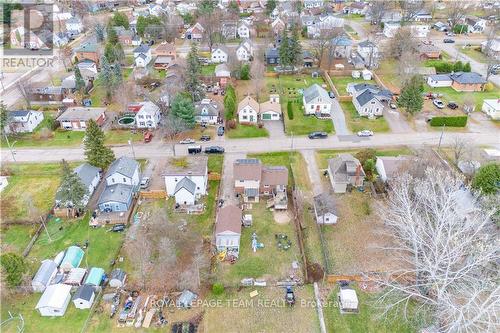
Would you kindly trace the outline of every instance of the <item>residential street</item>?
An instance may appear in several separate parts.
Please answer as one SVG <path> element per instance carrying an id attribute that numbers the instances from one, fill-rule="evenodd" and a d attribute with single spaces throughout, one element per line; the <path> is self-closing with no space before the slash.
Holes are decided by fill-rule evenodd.
<path id="1" fill-rule="evenodd" d="M 280 139 L 259 138 L 251 139 L 227 139 L 216 143 L 225 148 L 226 153 L 253 153 L 279 151 L 289 151 L 293 149 L 301 150 L 306 149 L 341 149 L 396 146 L 401 145 L 415 146 L 428 145 L 438 145 L 441 134 L 440 130 L 427 132 L 409 133 L 375 134 L 372 138 L 359 138 L 355 136 L 331 136 L 327 139 L 317 140 L 311 140 L 305 137 L 294 137 L 292 146 L 292 137 Z M 60 148 L 34 149 L 15 149 L 15 159 L 19 162 L 36 162 L 59 161 L 63 159 L 74 161 L 84 160 L 83 148 Z M 497 132 L 484 131 L 480 133 L 457 133 L 445 132 L 442 139 L 442 145 L 451 145 L 456 135 L 478 146 L 490 145 L 500 149 L 500 137 Z M 135 158 L 152 158 L 172 155 L 172 145 L 161 142 L 153 142 L 149 144 L 134 144 Z M 133 157 L 132 149 L 126 145 L 113 147 L 116 157 L 125 156 Z M 10 151 L 2 148 L 0 161 L 5 162 L 13 161 Z M 187 145 L 176 145 L 176 151 L 178 155 L 187 155 Z M 215 143 L 209 143 L 201 146 L 209 146 Z"/>

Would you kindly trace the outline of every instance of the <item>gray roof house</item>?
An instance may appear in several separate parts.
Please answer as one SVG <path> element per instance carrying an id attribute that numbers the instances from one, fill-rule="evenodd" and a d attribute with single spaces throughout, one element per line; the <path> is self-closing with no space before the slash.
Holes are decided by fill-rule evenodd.
<path id="1" fill-rule="evenodd" d="M 265 60 L 268 65 L 272 65 L 279 64 L 279 52 L 277 48 L 267 48 L 265 52 Z"/>
<path id="2" fill-rule="evenodd" d="M 107 185 L 111 185 L 119 183 L 127 185 L 135 186 L 139 185 L 140 181 L 139 176 L 139 163 L 135 160 L 126 156 L 122 156 L 114 161 L 109 167 L 105 177 Z"/>
<path id="3" fill-rule="evenodd" d="M 348 184 L 349 185 L 357 187 L 362 186 L 365 177 L 365 173 L 358 159 L 349 154 L 340 154 L 336 157 L 328 160 L 328 168 L 327 170 L 334 193 L 346 193 Z"/>
<path id="4" fill-rule="evenodd" d="M 318 195 L 313 198 L 314 202 L 314 210 L 317 224 L 321 224 L 328 225 L 332 224 L 336 224 L 338 219 L 336 206 L 332 196 L 326 193 L 323 193 Z"/>
<path id="5" fill-rule="evenodd" d="M 73 296 L 72 300 L 76 308 L 81 309 L 90 309 L 95 299 L 95 287 L 92 285 L 88 284 L 84 284 L 79 287 Z"/>
<path id="6" fill-rule="evenodd" d="M 43 292 L 49 284 L 50 282 L 57 272 L 57 264 L 52 260 L 47 259 L 43 260 L 37 272 L 33 278 L 31 284 L 34 292 Z"/>
<path id="7" fill-rule="evenodd" d="M 134 187 L 130 185 L 127 185 L 120 183 L 112 185 L 108 185 L 101 194 L 97 204 L 101 212 L 126 212 L 131 207 L 134 191 Z"/>
<path id="8" fill-rule="evenodd" d="M 197 123 L 216 124 L 219 118 L 219 108 L 218 104 L 214 101 L 210 99 L 204 99 L 201 101 L 195 103 L 195 120 Z"/>
<path id="9" fill-rule="evenodd" d="M 378 116 L 382 116 L 386 103 L 392 99 L 392 94 L 389 90 L 383 89 L 376 85 L 363 83 L 358 84 L 348 84 L 347 88 L 348 92 L 353 98 L 352 102 L 360 116 L 373 117 Z"/>
<path id="10" fill-rule="evenodd" d="M 88 202 L 88 201 L 97 187 L 100 180 L 100 175 L 101 169 L 93 166 L 87 163 L 83 163 L 74 169 L 74 173 L 78 175 L 87 192 L 83 199 L 82 204 L 84 207 Z M 56 205 L 61 206 L 59 191 L 56 194 Z M 66 203 L 62 206 L 69 207 L 74 206 L 72 202 Z"/>
<path id="11" fill-rule="evenodd" d="M 305 111 L 307 115 L 313 114 L 317 116 L 330 116 L 333 102 L 326 90 L 317 84 L 314 84 L 307 88 L 303 90 L 303 103 Z"/>

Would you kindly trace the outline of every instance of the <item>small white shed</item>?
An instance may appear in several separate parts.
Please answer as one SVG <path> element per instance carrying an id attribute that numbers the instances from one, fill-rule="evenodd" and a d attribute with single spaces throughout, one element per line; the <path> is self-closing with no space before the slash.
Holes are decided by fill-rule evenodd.
<path id="1" fill-rule="evenodd" d="M 339 303 L 341 312 L 357 312 L 358 310 L 358 306 L 359 304 L 356 292 L 354 289 L 346 288 L 340 290 L 339 299 Z"/>
<path id="2" fill-rule="evenodd" d="M 363 71 L 362 69 L 361 75 L 362 73 L 363 80 L 371 80 L 372 78 L 372 72 L 366 69 L 364 69 Z"/>
<path id="3" fill-rule="evenodd" d="M 71 299 L 71 286 L 63 284 L 55 284 L 47 287 L 45 290 L 36 306 L 36 308 L 42 316 L 63 316 Z"/>
<path id="4" fill-rule="evenodd" d="M 95 299 L 95 289 L 94 285 L 86 284 L 79 287 L 73 297 L 73 302 L 76 308 L 81 309 L 90 309 Z"/>

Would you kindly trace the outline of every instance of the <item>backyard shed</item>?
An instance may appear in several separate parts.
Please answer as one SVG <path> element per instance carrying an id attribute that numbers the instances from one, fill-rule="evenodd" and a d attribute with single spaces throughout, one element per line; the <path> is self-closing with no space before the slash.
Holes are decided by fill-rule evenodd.
<path id="1" fill-rule="evenodd" d="M 184 290 L 177 300 L 177 304 L 176 304 L 178 308 L 191 308 L 192 303 L 197 297 L 197 295 L 192 292 L 191 291 L 186 289 L 187 290 Z"/>
<path id="2" fill-rule="evenodd" d="M 71 287 L 70 285 L 60 284 L 55 284 L 47 287 L 44 292 L 37 304 L 36 308 L 42 316 L 63 316 L 71 299 L 70 291 Z"/>
<path id="3" fill-rule="evenodd" d="M 66 284 L 74 286 L 78 286 L 82 285 L 85 276 L 87 271 L 85 268 L 72 268 L 69 272 L 65 279 L 63 283 Z"/>
<path id="4" fill-rule="evenodd" d="M 357 312 L 358 310 L 358 306 L 359 304 L 356 292 L 354 289 L 346 288 L 344 288 L 340 290 L 339 299 L 340 310 L 343 312 Z"/>
<path id="5" fill-rule="evenodd" d="M 97 267 L 93 267 L 89 272 L 89 273 L 85 281 L 85 284 L 91 284 L 89 285 L 99 286 L 101 283 L 105 274 L 104 269 Z"/>
<path id="6" fill-rule="evenodd" d="M 63 259 L 60 266 L 63 270 L 67 271 L 71 269 L 72 268 L 77 268 L 80 264 L 83 258 L 84 254 L 84 252 L 80 247 L 76 246 L 70 246 L 67 250 Z"/>
<path id="7" fill-rule="evenodd" d="M 126 274 L 123 270 L 119 269 L 114 269 L 111 273 L 110 275 L 109 286 L 114 288 L 118 288 L 122 287 L 125 283 L 126 278 Z"/>
<path id="8" fill-rule="evenodd" d="M 95 288 L 93 285 L 85 284 L 78 288 L 72 299 L 74 304 L 76 308 L 81 309 L 90 309 L 95 299 Z"/>
<path id="9" fill-rule="evenodd" d="M 328 225 L 337 223 L 338 216 L 337 216 L 335 203 L 332 196 L 326 193 L 322 193 L 314 197 L 314 210 L 317 224 L 324 224 Z"/>
<path id="10" fill-rule="evenodd" d="M 50 282 L 57 272 L 57 264 L 53 261 L 48 259 L 41 262 L 40 267 L 32 280 L 31 284 L 34 292 L 43 292 L 49 284 Z"/>

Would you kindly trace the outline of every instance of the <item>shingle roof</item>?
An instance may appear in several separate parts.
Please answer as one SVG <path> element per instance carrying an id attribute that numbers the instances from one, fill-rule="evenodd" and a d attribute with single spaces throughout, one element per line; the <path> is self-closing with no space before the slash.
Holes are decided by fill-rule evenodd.
<path id="1" fill-rule="evenodd" d="M 219 210 L 216 220 L 216 231 L 215 229 L 216 234 L 221 233 L 226 231 L 230 231 L 236 233 L 241 234 L 241 230 L 242 210 L 236 206 L 232 205 L 227 205 Z"/>
<path id="2" fill-rule="evenodd" d="M 102 193 L 99 199 L 98 204 L 109 202 L 116 202 L 121 203 L 128 204 L 130 198 L 132 194 L 134 187 L 130 185 L 120 184 L 115 184 L 106 187 Z"/>
<path id="3" fill-rule="evenodd" d="M 8 112 L 8 115 L 11 117 L 24 117 L 28 115 L 31 111 L 29 110 L 18 110 L 16 111 L 12 111 Z"/>
<path id="4" fill-rule="evenodd" d="M 279 56 L 279 52 L 277 48 L 268 48 L 265 53 L 266 58 L 278 58 Z"/>
<path id="5" fill-rule="evenodd" d="M 86 43 L 81 45 L 74 51 L 77 52 L 97 52 L 97 44 L 93 43 Z"/>
<path id="6" fill-rule="evenodd" d="M 340 36 L 332 39 L 331 42 L 333 45 L 342 46 L 351 46 L 353 43 L 351 39 L 349 37 L 345 36 Z"/>
<path id="7" fill-rule="evenodd" d="M 102 170 L 87 163 L 83 163 L 74 169 L 74 171 L 79 177 L 83 184 L 88 188 L 98 173 Z"/>
<path id="8" fill-rule="evenodd" d="M 376 98 L 376 94 L 375 94 L 371 91 L 367 89 L 368 90 L 366 90 L 357 96 L 356 95 L 356 99 L 361 106 L 363 106 L 373 99 Z"/>
<path id="9" fill-rule="evenodd" d="M 376 45 L 372 42 L 368 40 L 367 40 L 360 42 L 358 45 L 358 46 L 363 47 L 376 47 Z"/>
<path id="10" fill-rule="evenodd" d="M 333 174 L 335 182 L 348 182 L 350 177 L 355 176 L 357 166 L 361 164 L 358 159 L 349 154 L 340 154 L 336 157 L 328 160 L 328 163 L 330 171 Z M 360 177 L 364 179 L 365 175 L 363 168 L 361 166 L 360 173 Z"/>
<path id="11" fill-rule="evenodd" d="M 451 81 L 450 75 L 448 74 L 438 74 L 434 75 L 432 75 L 428 76 L 433 80 L 436 81 Z"/>
<path id="12" fill-rule="evenodd" d="M 72 300 L 82 299 L 88 301 L 90 301 L 94 293 L 94 286 L 93 286 L 89 284 L 86 284 L 79 287 L 73 296 Z"/>
<path id="13" fill-rule="evenodd" d="M 177 182 L 174 192 L 174 194 L 178 192 L 179 190 L 184 189 L 185 189 L 190 193 L 194 195 L 196 188 L 196 184 L 190 179 L 186 177 L 185 177 L 180 180 L 182 181 Z"/>
<path id="14" fill-rule="evenodd" d="M 202 101 L 195 103 L 196 116 L 197 115 L 204 115 L 217 116 L 219 115 L 219 111 L 216 103 L 211 100 L 202 100 Z"/>
<path id="15" fill-rule="evenodd" d="M 262 184 L 271 186 L 282 185 L 288 185 L 288 169 L 284 166 L 265 166 L 262 171 Z"/>
<path id="16" fill-rule="evenodd" d="M 134 174 L 136 170 L 139 166 L 139 163 L 135 160 L 125 156 L 122 156 L 113 162 L 109 168 L 107 173 L 106 176 L 109 176 L 117 172 L 127 177 L 131 178 Z"/>
<path id="17" fill-rule="evenodd" d="M 145 44 L 142 44 L 140 45 L 136 48 L 135 48 L 133 52 L 136 53 L 146 53 L 148 52 L 150 48 L 149 46 Z"/>
<path id="18" fill-rule="evenodd" d="M 258 113 L 259 113 L 259 104 L 256 100 L 249 96 L 246 96 L 244 99 L 239 102 L 238 107 L 238 112 L 242 109 L 248 105 Z"/>
<path id="19" fill-rule="evenodd" d="M 259 159 L 238 159 L 234 162 L 233 166 L 234 180 L 256 180 L 260 181 L 262 173 L 262 165 Z"/>
<path id="20" fill-rule="evenodd" d="M 192 157 L 187 158 L 187 165 L 179 166 L 171 161 L 166 165 L 165 170 L 163 174 L 165 176 L 171 176 L 204 175 L 207 173 L 207 169 L 208 157 L 206 156 L 198 156 Z"/>
<path id="21" fill-rule="evenodd" d="M 486 83 L 486 81 L 480 74 L 473 72 L 458 72 L 450 74 L 450 78 L 454 81 L 455 81 L 461 84 L 482 84 Z"/>
<path id="22" fill-rule="evenodd" d="M 86 121 L 92 119 L 97 120 L 106 110 L 106 108 L 95 108 L 89 107 L 91 108 L 81 107 L 73 107 L 67 109 L 64 113 L 57 118 L 58 121 L 66 121 L 77 120 Z"/>
<path id="23" fill-rule="evenodd" d="M 314 197 L 314 203 L 317 215 L 323 215 L 328 213 L 332 213 L 336 215 L 337 210 L 336 207 L 335 203 L 331 195 L 330 195 L 326 193 L 322 193 Z"/>
<path id="24" fill-rule="evenodd" d="M 328 94 L 326 90 L 321 87 L 317 84 L 313 84 L 313 85 L 305 89 L 303 93 L 304 98 L 306 103 L 310 103 L 313 100 L 319 97 L 320 97 L 326 102 L 330 102 L 330 99 Z"/>

